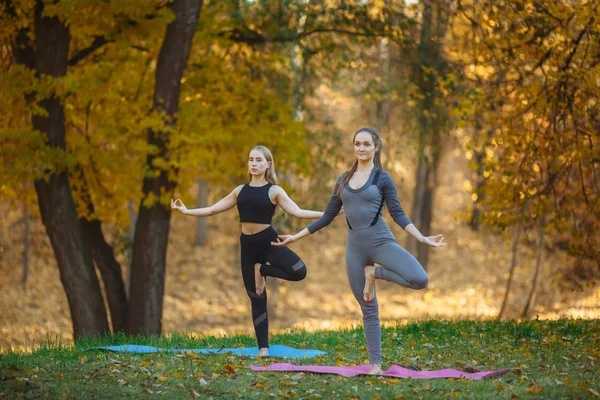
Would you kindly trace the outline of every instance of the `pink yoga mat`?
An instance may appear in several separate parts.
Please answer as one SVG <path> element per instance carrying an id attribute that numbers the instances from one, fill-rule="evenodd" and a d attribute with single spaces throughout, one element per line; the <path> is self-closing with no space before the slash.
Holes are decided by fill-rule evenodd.
<path id="1" fill-rule="evenodd" d="M 471 373 L 453 369 L 447 369 L 432 371 L 414 371 L 394 365 L 387 370 L 382 372 L 381 376 L 402 378 L 425 379 L 448 378 L 461 378 L 477 380 L 485 379 L 504 374 L 510 371 L 509 369 Z M 255 371 L 280 371 L 309 372 L 341 375 L 347 377 L 353 377 L 357 375 L 366 375 L 371 367 L 370 365 L 350 366 L 329 366 L 307 365 L 297 366 L 290 363 L 277 363 L 264 367 L 251 365 L 251 369 Z"/>

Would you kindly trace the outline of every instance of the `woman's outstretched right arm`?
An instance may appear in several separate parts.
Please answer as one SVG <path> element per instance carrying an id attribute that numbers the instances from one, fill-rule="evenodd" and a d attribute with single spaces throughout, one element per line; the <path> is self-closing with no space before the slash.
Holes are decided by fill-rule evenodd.
<path id="1" fill-rule="evenodd" d="M 338 189 L 346 174 L 346 173 L 339 177 L 336 183 L 334 190 L 330 199 L 322 216 L 317 220 L 312 223 L 306 228 L 309 234 L 313 234 L 319 230 L 329 225 L 333 220 L 340 212 L 343 205 L 341 198 L 338 195 Z"/>
<path id="2" fill-rule="evenodd" d="M 243 186 L 242 184 L 234 189 L 231 193 L 213 205 L 209 207 L 199 208 L 193 209 L 189 209 L 184 205 L 180 199 L 175 200 L 171 199 L 171 207 L 183 213 L 188 215 L 199 216 L 208 216 L 215 215 L 228 210 L 234 207 L 237 203 L 237 197 Z"/>
<path id="3" fill-rule="evenodd" d="M 341 199 L 338 195 L 338 189 L 345 175 L 344 173 L 337 181 L 335 188 L 326 209 L 320 218 L 301 231 L 294 235 L 280 235 L 277 242 L 270 243 L 275 246 L 286 246 L 291 243 L 301 239 L 323 228 L 331 223 L 335 217 L 339 214 L 343 204 Z"/>

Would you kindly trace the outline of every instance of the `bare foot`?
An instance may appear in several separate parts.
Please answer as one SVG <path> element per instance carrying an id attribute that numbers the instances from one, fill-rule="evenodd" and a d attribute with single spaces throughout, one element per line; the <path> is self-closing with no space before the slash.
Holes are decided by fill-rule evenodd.
<path id="1" fill-rule="evenodd" d="M 262 295 L 265 289 L 266 285 L 266 281 L 265 277 L 261 275 L 260 270 L 260 268 L 262 264 L 258 263 L 256 263 L 254 267 L 255 267 L 255 284 L 256 294 L 260 296 L 261 295 Z"/>
<path id="2" fill-rule="evenodd" d="M 259 353 L 258 355 L 262 357 L 270 355 L 269 354 L 268 348 L 260 348 Z"/>
<path id="3" fill-rule="evenodd" d="M 365 281 L 365 285 L 363 291 L 363 297 L 364 301 L 369 302 L 373 301 L 374 297 L 375 279 L 375 265 L 366 265 L 364 268 Z"/>
<path id="4" fill-rule="evenodd" d="M 382 369 L 381 364 L 372 364 L 372 367 L 368 373 L 370 375 L 380 375 L 382 371 Z"/>

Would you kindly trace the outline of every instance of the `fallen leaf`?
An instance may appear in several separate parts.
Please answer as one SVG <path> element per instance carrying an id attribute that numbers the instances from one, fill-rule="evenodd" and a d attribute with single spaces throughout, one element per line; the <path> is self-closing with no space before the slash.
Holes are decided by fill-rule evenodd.
<path id="1" fill-rule="evenodd" d="M 594 395 L 594 396 L 599 397 L 600 397 L 600 393 L 597 391 L 593 389 L 588 388 L 587 391 Z"/>
<path id="2" fill-rule="evenodd" d="M 542 392 L 543 391 L 543 387 L 539 387 L 534 385 L 532 385 L 526 390 L 530 393 L 538 394 Z"/>

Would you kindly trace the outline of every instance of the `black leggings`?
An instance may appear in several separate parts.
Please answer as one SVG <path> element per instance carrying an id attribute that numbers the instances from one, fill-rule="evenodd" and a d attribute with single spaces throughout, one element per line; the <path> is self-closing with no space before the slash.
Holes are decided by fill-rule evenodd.
<path id="1" fill-rule="evenodd" d="M 268 348 L 268 330 L 267 297 L 266 289 L 261 296 L 256 294 L 254 268 L 254 263 L 261 263 L 261 275 L 274 277 L 290 281 L 301 281 L 306 277 L 307 271 L 305 264 L 293 251 L 286 247 L 274 247 L 270 243 L 276 241 L 278 233 L 270 227 L 260 232 L 252 235 L 241 234 L 240 238 L 241 250 L 241 267 L 243 282 L 251 301 L 252 315 L 255 331 L 259 348 Z"/>

